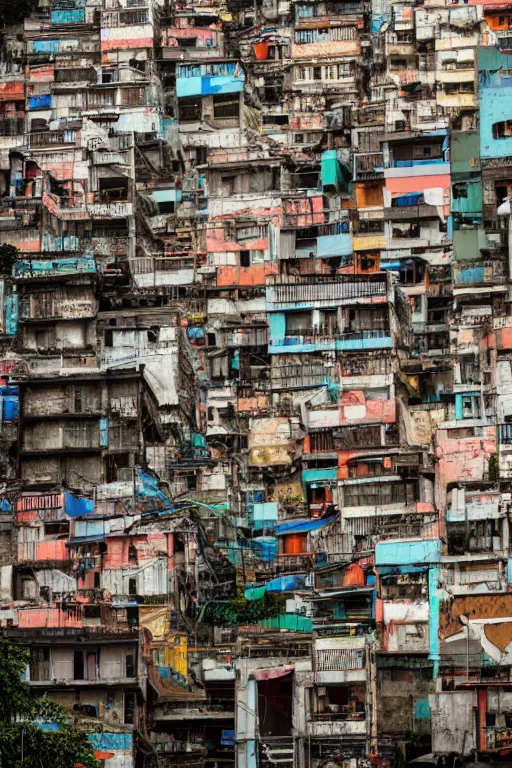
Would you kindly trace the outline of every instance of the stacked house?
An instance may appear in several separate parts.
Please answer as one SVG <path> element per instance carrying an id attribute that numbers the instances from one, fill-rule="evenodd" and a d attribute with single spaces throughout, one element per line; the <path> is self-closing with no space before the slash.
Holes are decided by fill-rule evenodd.
<path id="1" fill-rule="evenodd" d="M 57 700 L 77 727 L 85 731 L 104 768 L 368 768 L 393 768 L 429 752 L 442 761 L 505 758 L 512 752 L 512 575 L 509 522 L 512 505 L 512 206 L 512 7 L 507 0 L 417 0 L 34 0 L 29 17 L 0 30 L 0 634 L 29 651 L 28 686 Z"/>

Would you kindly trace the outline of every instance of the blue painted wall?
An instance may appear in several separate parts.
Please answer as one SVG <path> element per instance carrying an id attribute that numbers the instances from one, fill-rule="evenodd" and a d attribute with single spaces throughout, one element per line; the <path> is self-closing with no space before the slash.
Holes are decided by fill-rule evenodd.
<path id="1" fill-rule="evenodd" d="M 349 255 L 353 253 L 352 236 L 350 233 L 342 233 L 334 235 L 325 235 L 317 237 L 317 245 L 316 256 L 324 258 Z"/>
<path id="2" fill-rule="evenodd" d="M 314 482 L 328 480 L 336 480 L 337 476 L 337 468 L 336 467 L 332 468 L 308 469 L 302 471 L 302 478 L 304 482 Z"/>
<path id="3" fill-rule="evenodd" d="M 375 562 L 377 566 L 382 565 L 409 565 L 436 564 L 440 562 L 441 546 L 441 542 L 439 539 L 431 540 L 396 540 L 380 542 L 376 544 L 375 553 Z"/>
<path id="4" fill-rule="evenodd" d="M 71 10 L 57 10 L 51 11 L 51 22 L 54 24 L 68 24 L 85 23 L 85 9 L 73 9 Z"/>
<path id="5" fill-rule="evenodd" d="M 132 733 L 104 733 L 92 733 L 88 734 L 88 738 L 95 750 L 106 751 L 130 751 L 132 748 Z"/>
<path id="6" fill-rule="evenodd" d="M 478 48 L 478 91 L 480 107 L 480 152 L 482 158 L 501 157 L 512 155 L 512 137 L 500 139 L 493 139 L 492 124 L 507 120 L 512 120 L 512 75 L 502 74 L 512 67 L 512 55 L 500 53 L 496 48 Z"/>
<path id="7" fill-rule="evenodd" d="M 243 68 L 237 62 L 220 63 L 189 65 L 179 65 L 176 86 L 177 97 L 183 97 L 199 95 L 209 95 L 242 92 L 244 88 L 245 76 Z"/>

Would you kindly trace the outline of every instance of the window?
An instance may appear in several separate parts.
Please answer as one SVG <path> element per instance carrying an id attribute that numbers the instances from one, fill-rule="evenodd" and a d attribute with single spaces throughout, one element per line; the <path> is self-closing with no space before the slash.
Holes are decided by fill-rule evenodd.
<path id="1" fill-rule="evenodd" d="M 159 214 L 170 214 L 174 213 L 175 209 L 175 202 L 171 200 L 169 201 L 162 201 L 157 203 L 158 210 Z"/>
<path id="2" fill-rule="evenodd" d="M 361 684 L 354 684 L 350 685 L 333 685 L 318 687 L 314 692 L 313 717 L 332 719 L 337 718 L 345 720 L 364 720 L 365 714 L 365 686 Z"/>
<path id="3" fill-rule="evenodd" d="M 126 105 L 130 106 L 137 105 L 142 105 L 145 101 L 145 87 L 130 87 L 128 88 L 123 88 L 121 92 L 121 101 L 122 105 Z"/>
<path id="4" fill-rule="evenodd" d="M 476 418 L 480 418 L 480 397 L 478 396 L 475 397 L 471 396 L 462 396 L 462 418 L 470 418 L 468 419 Z"/>
<path id="5" fill-rule="evenodd" d="M 136 677 L 136 673 L 135 656 L 134 654 L 127 654 L 125 658 L 125 677 L 130 678 Z"/>
<path id="6" fill-rule="evenodd" d="M 135 596 L 137 593 L 137 581 L 135 577 L 131 577 L 128 581 L 128 594 L 131 596 Z"/>
<path id="7" fill-rule="evenodd" d="M 98 680 L 98 652 L 95 650 L 79 650 L 74 652 L 73 661 L 73 680 Z"/>
<path id="8" fill-rule="evenodd" d="M 132 544 L 130 544 L 129 547 L 128 554 L 128 558 L 131 564 L 132 563 L 137 564 L 138 560 L 138 555 L 136 547 Z"/>
<path id="9" fill-rule="evenodd" d="M 235 184 L 236 180 L 236 175 L 230 175 L 228 176 L 221 176 L 221 192 L 223 197 L 231 197 L 234 193 Z"/>
<path id="10" fill-rule="evenodd" d="M 120 12 L 119 17 L 120 24 L 136 25 L 143 24 L 147 24 L 149 20 L 148 14 L 148 10 L 139 10 L 135 11 Z"/>
<path id="11" fill-rule="evenodd" d="M 296 8 L 296 18 L 310 18 L 314 17 L 315 6 L 311 5 L 297 5 Z"/>
<path id="12" fill-rule="evenodd" d="M 494 123 L 492 127 L 493 139 L 503 139 L 512 137 L 512 119 L 507 120 L 496 123 Z"/>
<path id="13" fill-rule="evenodd" d="M 88 107 L 95 106 L 113 106 L 115 102 L 115 92 L 111 90 L 93 91 L 92 90 L 88 92 L 87 97 Z"/>
<path id="14" fill-rule="evenodd" d="M 130 692 L 126 691 L 124 695 L 124 723 L 132 725 L 135 723 L 136 699 L 136 695 L 134 692 Z"/>
<path id="15" fill-rule="evenodd" d="M 219 94 L 213 96 L 214 117 L 215 119 L 228 118 L 239 118 L 239 99 L 238 94 Z"/>
<path id="16" fill-rule="evenodd" d="M 83 409 L 82 389 L 80 387 L 76 387 L 74 391 L 74 413 L 81 413 Z"/>
<path id="17" fill-rule="evenodd" d="M 375 506 L 395 504 L 411 504 L 417 501 L 416 485 L 412 482 L 405 483 L 370 483 L 362 485 L 351 485 L 343 487 L 344 503 L 344 507 L 359 506 Z"/>
<path id="18" fill-rule="evenodd" d="M 243 267 L 248 267 L 251 265 L 250 252 L 249 250 L 242 250 L 240 253 L 240 266 Z"/>
<path id="19" fill-rule="evenodd" d="M 427 578 L 425 573 L 410 573 L 397 575 L 383 576 L 381 583 L 381 598 L 391 600 L 396 599 L 419 600 L 425 600 L 428 596 Z"/>
<path id="20" fill-rule="evenodd" d="M 311 327 L 311 311 L 304 311 L 302 312 L 292 312 L 286 314 L 286 335 L 299 335 L 300 333 L 305 334 Z"/>
<path id="21" fill-rule="evenodd" d="M 178 103 L 179 120 L 182 122 L 195 122 L 200 121 L 202 111 L 200 99 L 192 99 L 180 99 Z"/>
<path id="22" fill-rule="evenodd" d="M 460 182 L 454 184 L 452 189 L 453 195 L 453 199 L 455 200 L 463 198 L 468 199 L 468 182 Z"/>
<path id="23" fill-rule="evenodd" d="M 31 648 L 30 669 L 30 679 L 34 681 L 39 681 L 50 680 L 51 677 L 50 672 L 51 665 L 50 652 L 50 648 Z"/>
<path id="24" fill-rule="evenodd" d="M 118 77 L 118 72 L 114 70 L 102 70 L 101 76 L 102 80 L 101 79 L 102 84 L 109 84 L 117 81 Z"/>

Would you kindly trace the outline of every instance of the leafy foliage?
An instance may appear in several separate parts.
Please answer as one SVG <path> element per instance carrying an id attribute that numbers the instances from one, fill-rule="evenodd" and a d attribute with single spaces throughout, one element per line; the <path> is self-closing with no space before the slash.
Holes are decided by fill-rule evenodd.
<path id="1" fill-rule="evenodd" d="M 29 654 L 4 638 L 0 638 L 0 765 L 19 768 L 72 768 L 76 763 L 90 768 L 97 768 L 100 764 L 95 760 L 93 749 L 85 733 L 77 730 L 66 721 L 65 713 L 58 704 L 44 697 L 36 698 L 31 695 L 30 688 L 21 678 L 29 662 Z M 43 730 L 38 723 L 55 723 L 59 730 L 50 731 Z"/>
<path id="2" fill-rule="evenodd" d="M 497 454 L 493 454 L 490 456 L 488 469 L 489 479 L 492 482 L 497 482 L 499 479 L 499 463 Z"/>
<path id="3" fill-rule="evenodd" d="M 263 597 L 256 600 L 247 600 L 244 596 L 243 588 L 238 588 L 235 596 L 226 602 L 219 604 L 211 604 L 206 611 L 206 619 L 220 626 L 257 623 L 261 620 L 277 616 L 283 611 L 285 604 L 285 597 L 277 596 L 267 592 Z"/>
<path id="4" fill-rule="evenodd" d="M 10 276 L 12 273 L 12 269 L 18 256 L 18 251 L 16 247 L 10 244 L 2 244 L 0 247 L 0 275 L 5 276 Z M 2 0 L 0 0 L 1 4 Z"/>

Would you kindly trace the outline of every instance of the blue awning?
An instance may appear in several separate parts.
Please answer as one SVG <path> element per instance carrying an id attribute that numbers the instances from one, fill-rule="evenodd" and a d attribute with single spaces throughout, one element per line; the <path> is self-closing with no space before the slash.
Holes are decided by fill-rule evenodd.
<path id="1" fill-rule="evenodd" d="M 306 576 L 305 574 L 295 574 L 293 575 L 283 576 L 275 578 L 265 584 L 267 591 L 278 592 L 290 591 L 305 588 Z"/>
<path id="2" fill-rule="evenodd" d="M 283 534 L 304 533 L 319 529 L 335 521 L 338 517 L 338 514 L 327 518 L 319 519 L 317 520 L 313 519 L 294 521 L 285 523 L 275 526 L 275 535 Z"/>
<path id="3" fill-rule="evenodd" d="M 84 515 L 94 513 L 94 500 L 76 496 L 69 491 L 65 491 L 64 496 L 64 505 L 65 513 L 71 517 L 78 517 Z"/>

